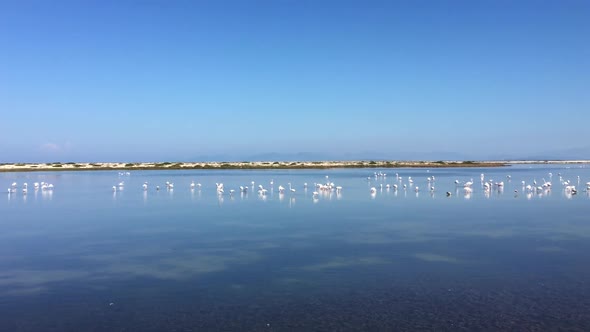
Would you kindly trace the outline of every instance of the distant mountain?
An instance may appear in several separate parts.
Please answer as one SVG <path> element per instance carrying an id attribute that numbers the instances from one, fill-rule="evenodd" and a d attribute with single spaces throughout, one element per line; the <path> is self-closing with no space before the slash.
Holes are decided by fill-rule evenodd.
<path id="1" fill-rule="evenodd" d="M 334 156 L 326 154 L 311 152 L 284 153 L 274 152 L 270 152 L 268 153 L 264 153 L 252 155 L 247 157 L 246 160 L 255 161 L 268 161 L 272 160 L 281 161 L 315 161 L 330 160 L 334 159 Z"/>
<path id="2" fill-rule="evenodd" d="M 533 155 L 528 156 L 522 159 L 529 160 L 590 160 L 590 146 L 586 146 L 588 147 L 583 147 L 552 151 L 540 153 Z"/>
<path id="3" fill-rule="evenodd" d="M 237 155 L 221 154 L 196 156 L 189 161 L 226 161 L 230 162 L 235 161 L 336 161 L 340 160 L 344 161 L 351 160 L 465 160 L 472 159 L 463 154 L 444 151 L 420 152 L 389 152 L 367 151 L 362 152 L 338 153 L 302 152 L 287 153 L 281 152 L 272 152 L 247 155 Z"/>
<path id="4" fill-rule="evenodd" d="M 539 161 L 548 160 L 590 160 L 590 146 L 586 147 L 582 147 L 559 150 L 552 150 L 534 153 L 526 154 L 501 154 L 491 155 L 485 159 L 494 160 L 527 160 L 532 161 L 541 160 Z"/>
<path id="5" fill-rule="evenodd" d="M 202 161 L 206 162 L 217 161 L 226 161 L 230 162 L 247 161 L 341 161 L 353 160 L 428 160 L 432 161 L 443 160 L 571 160 L 590 159 L 590 146 L 584 147 L 527 154 L 528 155 L 507 153 L 487 155 L 477 155 L 448 151 L 366 151 L 342 153 L 298 152 L 273 152 L 250 154 L 245 153 L 241 154 L 228 154 L 230 153 L 203 155 L 197 156 L 178 161 Z"/>
<path id="6" fill-rule="evenodd" d="M 531 160 L 529 161 L 542 160 L 590 160 L 590 147 L 583 147 L 579 148 L 575 148 L 559 150 L 545 151 L 536 153 L 528 154 L 497 155 L 489 158 L 495 160 Z"/>

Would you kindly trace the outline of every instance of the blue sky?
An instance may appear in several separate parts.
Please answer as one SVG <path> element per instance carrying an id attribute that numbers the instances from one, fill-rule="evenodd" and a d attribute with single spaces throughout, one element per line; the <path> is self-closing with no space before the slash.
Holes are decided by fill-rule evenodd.
<path id="1" fill-rule="evenodd" d="M 590 1 L 254 1 L 23 1 L 0 1 L 0 162 L 32 161 L 187 160 L 203 158 L 245 159 L 273 152 L 289 157 L 301 151 L 331 158 L 370 156 L 378 158 L 452 158 L 483 159 L 501 156 L 529 156 L 587 147 L 590 118 Z"/>

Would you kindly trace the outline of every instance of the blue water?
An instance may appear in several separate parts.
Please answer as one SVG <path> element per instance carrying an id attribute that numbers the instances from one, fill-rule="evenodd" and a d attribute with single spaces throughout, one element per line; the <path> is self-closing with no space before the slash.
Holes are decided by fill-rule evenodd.
<path id="1" fill-rule="evenodd" d="M 219 330 L 231 331 L 410 330 L 590 330 L 590 198 L 585 185 L 590 179 L 588 166 L 543 165 L 482 169 L 356 169 L 253 171 L 141 171 L 122 174 L 116 171 L 0 173 L 0 200 L 0 331 L 186 331 Z M 548 180 L 551 172 L 552 190 L 523 191 L 521 183 Z M 328 181 L 344 189 L 313 196 L 314 184 Z M 481 187 L 480 174 L 504 184 L 502 191 L 495 185 L 488 194 Z M 467 194 L 454 181 L 464 182 L 473 179 L 473 193 Z M 291 182 L 296 192 L 280 195 L 277 187 Z M 33 182 L 53 183 L 54 190 L 34 190 Z M 579 192 L 566 192 L 561 182 L 569 180 Z M 9 194 L 4 190 L 17 181 L 17 192 Z M 224 183 L 224 195 L 217 194 L 215 183 Z M 265 196 L 257 194 L 258 184 L 269 190 Z M 28 194 L 21 193 L 22 183 L 28 182 Z M 166 190 L 165 181 L 174 183 L 174 190 Z M 239 186 L 249 186 L 248 194 L 240 193 Z M 387 173 L 386 177 L 374 177 L 374 171 Z M 190 181 L 203 185 L 191 191 Z M 426 178 L 433 177 L 433 192 Z M 395 172 L 404 179 L 397 182 Z M 141 189 L 147 180 L 148 191 Z M 410 187 L 408 177 L 415 179 Z"/>

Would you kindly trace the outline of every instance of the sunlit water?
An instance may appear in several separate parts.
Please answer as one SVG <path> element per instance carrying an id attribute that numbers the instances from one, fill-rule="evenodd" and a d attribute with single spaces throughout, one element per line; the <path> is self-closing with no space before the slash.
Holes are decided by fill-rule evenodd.
<path id="1" fill-rule="evenodd" d="M 489 169 L 363 169 L 251 171 L 147 171 L 121 175 L 118 171 L 92 172 L 4 173 L 0 175 L 0 267 L 0 331 L 51 331 L 270 330 L 531 330 L 590 330 L 590 197 L 585 189 L 590 179 L 589 167 L 559 166 L 519 166 Z M 321 192 L 314 198 L 315 184 L 328 181 L 343 188 L 341 192 Z M 552 181 L 552 189 L 526 192 L 520 181 L 530 184 L 535 180 L 540 187 L 544 181 Z M 494 185 L 487 194 L 482 188 L 479 174 L 504 184 L 503 188 Z M 33 182 L 52 182 L 54 190 L 34 190 Z M 474 181 L 471 195 L 454 182 Z M 561 181 L 568 181 L 578 189 L 576 194 L 565 191 Z M 224 195 L 216 193 L 216 183 L 224 183 Z M 6 193 L 12 182 L 19 184 L 15 193 Z M 257 194 L 259 184 L 268 190 L 266 195 Z M 165 181 L 174 182 L 174 190 L 167 190 Z M 239 186 L 249 186 L 248 194 L 240 193 Z M 21 190 L 24 181 L 29 184 L 26 196 Z M 426 178 L 434 176 L 433 192 Z M 374 177 L 374 172 L 388 173 L 386 177 Z M 191 180 L 202 185 L 190 190 Z M 284 195 L 278 192 L 279 184 L 286 188 Z M 111 190 L 122 181 L 125 187 Z M 297 191 L 290 193 L 288 183 Z"/>

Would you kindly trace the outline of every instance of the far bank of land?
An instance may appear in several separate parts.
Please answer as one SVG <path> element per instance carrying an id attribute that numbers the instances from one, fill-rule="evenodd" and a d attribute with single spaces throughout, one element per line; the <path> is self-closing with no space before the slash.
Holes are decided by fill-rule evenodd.
<path id="1" fill-rule="evenodd" d="M 341 168 L 428 168 L 457 167 L 461 168 L 470 167 L 501 167 L 516 164 L 546 164 L 569 163 L 590 163 L 590 161 L 584 160 L 560 161 L 397 161 L 391 160 L 389 161 L 287 161 L 223 162 L 146 162 L 136 163 L 114 162 L 83 162 L 26 163 L 6 163 L 0 164 L 0 172 L 53 171 L 71 171 L 114 170 L 179 170 L 202 169 L 316 169 Z"/>

